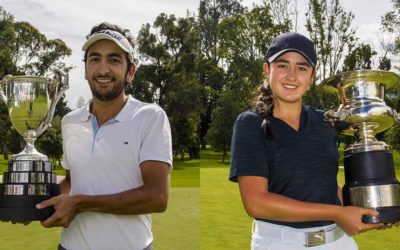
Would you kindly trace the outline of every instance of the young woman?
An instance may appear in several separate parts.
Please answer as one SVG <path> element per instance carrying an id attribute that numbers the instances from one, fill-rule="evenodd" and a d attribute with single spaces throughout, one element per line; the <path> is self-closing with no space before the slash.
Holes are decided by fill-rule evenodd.
<path id="1" fill-rule="evenodd" d="M 341 188 L 337 185 L 338 157 L 335 129 L 323 117 L 323 112 L 303 104 L 302 99 L 315 75 L 316 55 L 312 41 L 299 33 L 286 33 L 275 38 L 267 54 L 263 70 L 268 83 L 263 85 L 260 89 L 262 93 L 258 100 L 255 109 L 244 112 L 236 120 L 232 141 L 232 154 L 230 180 L 238 182 L 242 200 L 247 213 L 254 218 L 251 249 L 307 249 L 313 247 L 312 249 L 358 249 L 356 244 L 350 236 L 376 228 L 383 228 L 384 224 L 364 224 L 361 219 L 363 215 L 377 215 L 376 210 L 341 205 Z"/>

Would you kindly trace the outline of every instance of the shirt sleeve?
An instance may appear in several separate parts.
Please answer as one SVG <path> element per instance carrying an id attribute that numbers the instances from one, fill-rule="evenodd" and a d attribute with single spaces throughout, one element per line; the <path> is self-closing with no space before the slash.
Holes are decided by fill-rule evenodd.
<path id="1" fill-rule="evenodd" d="M 252 114 L 248 111 L 239 116 L 235 123 L 233 131 L 231 147 L 231 157 L 230 180 L 236 182 L 238 176 L 260 176 L 268 178 L 269 174 L 269 167 L 263 130 L 261 127 L 261 120 L 256 113 Z"/>
<path id="2" fill-rule="evenodd" d="M 172 145 L 170 124 L 167 116 L 161 108 L 157 108 L 151 115 L 153 116 L 148 120 L 147 124 L 143 127 L 142 136 L 141 149 L 140 147 L 139 159 L 140 163 L 144 161 L 151 160 L 160 161 L 165 162 L 172 166 Z"/>

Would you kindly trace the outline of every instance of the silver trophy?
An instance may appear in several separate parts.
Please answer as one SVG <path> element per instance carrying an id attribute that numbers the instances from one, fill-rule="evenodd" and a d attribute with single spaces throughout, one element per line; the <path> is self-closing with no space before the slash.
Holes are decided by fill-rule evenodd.
<path id="1" fill-rule="evenodd" d="M 3 173 L 3 182 L 0 186 L 0 220 L 15 221 L 21 221 L 44 220 L 52 214 L 54 208 L 49 208 L 41 210 L 36 209 L 35 205 L 60 193 L 59 186 L 56 182 L 56 176 L 52 171 L 52 165 L 47 156 L 38 152 L 35 148 L 34 143 L 37 137 L 41 135 L 49 126 L 55 111 L 56 105 L 62 95 L 68 88 L 68 75 L 60 70 L 55 70 L 53 78 L 38 76 L 5 76 L 0 83 L 0 97 L 6 104 L 11 122 L 16 131 L 23 136 L 26 144 L 22 152 L 13 156 L 8 166 L 8 171 Z"/>
<path id="2" fill-rule="evenodd" d="M 340 123 L 342 128 L 341 133 L 351 136 L 355 136 L 356 142 L 345 149 L 344 156 L 345 184 L 343 188 L 343 195 L 344 205 L 349 205 L 370 208 L 380 211 L 378 216 L 363 216 L 364 223 L 388 223 L 400 221 L 400 184 L 396 178 L 393 161 L 393 157 L 389 147 L 385 142 L 376 140 L 375 135 L 388 129 L 400 118 L 396 111 L 386 105 L 384 101 L 385 90 L 393 89 L 400 84 L 400 77 L 393 72 L 374 70 L 362 70 L 341 73 L 324 81 L 321 85 L 325 93 L 336 93 L 339 98 L 340 105 L 337 111 L 330 110 L 325 113 L 325 118 L 335 124 Z"/>

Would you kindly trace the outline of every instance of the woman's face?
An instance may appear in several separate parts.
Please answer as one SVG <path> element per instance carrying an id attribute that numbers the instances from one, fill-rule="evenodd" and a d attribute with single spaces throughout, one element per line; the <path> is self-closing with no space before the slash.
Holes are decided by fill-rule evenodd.
<path id="1" fill-rule="evenodd" d="M 296 52 L 287 52 L 281 56 L 269 65 L 264 64 L 264 72 L 269 81 L 270 86 L 274 96 L 275 101 L 287 103 L 301 103 L 303 95 L 304 95 L 308 88 L 314 73 L 313 68 L 302 55 Z"/>

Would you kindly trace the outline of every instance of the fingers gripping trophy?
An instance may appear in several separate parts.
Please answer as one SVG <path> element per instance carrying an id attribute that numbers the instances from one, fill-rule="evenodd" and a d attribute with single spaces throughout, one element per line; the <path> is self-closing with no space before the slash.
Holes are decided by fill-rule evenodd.
<path id="1" fill-rule="evenodd" d="M 344 205 L 349 205 L 376 209 L 379 213 L 379 216 L 363 216 L 363 223 L 391 223 L 400 221 L 400 184 L 396 178 L 392 154 L 388 145 L 384 142 L 376 140 L 375 135 L 388 129 L 400 118 L 396 111 L 386 105 L 384 101 L 385 90 L 393 89 L 400 84 L 400 77 L 393 72 L 374 70 L 361 70 L 341 73 L 325 80 L 321 85 L 325 92 L 337 94 L 341 103 L 337 111 L 330 110 L 325 113 L 325 118 L 333 123 L 340 121 L 342 123 L 347 124 L 346 128 L 341 132 L 346 135 L 355 136 L 356 142 L 345 149 L 344 156 L 345 184 L 343 188 L 343 199 Z"/>
<path id="2" fill-rule="evenodd" d="M 22 152 L 13 156 L 8 166 L 8 171 L 3 173 L 3 182 L 0 186 L 0 220 L 13 221 L 24 221 L 43 220 L 50 216 L 53 212 L 52 208 L 37 210 L 35 205 L 61 193 L 59 186 L 56 182 L 56 176 L 52 171 L 52 165 L 47 156 L 38 152 L 35 148 L 34 143 L 37 137 L 41 135 L 48 127 L 53 117 L 56 105 L 62 95 L 68 88 L 68 75 L 61 70 L 55 69 L 53 78 L 38 76 L 14 76 L 6 75 L 0 83 L 0 97 L 6 104 L 11 122 L 16 131 L 23 136 L 26 144 Z"/>

